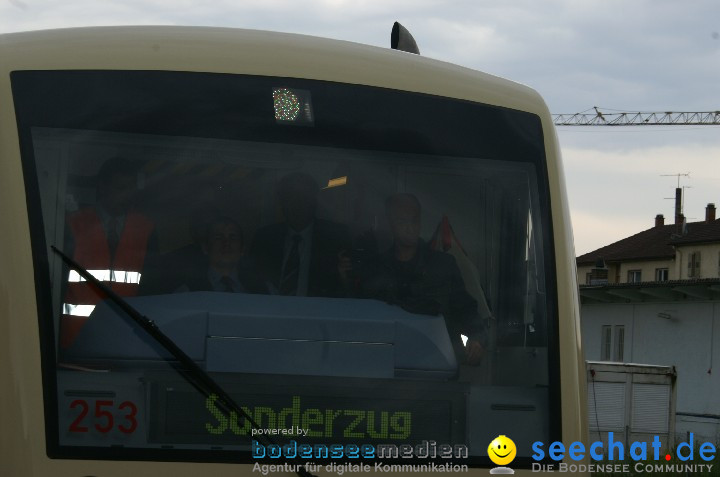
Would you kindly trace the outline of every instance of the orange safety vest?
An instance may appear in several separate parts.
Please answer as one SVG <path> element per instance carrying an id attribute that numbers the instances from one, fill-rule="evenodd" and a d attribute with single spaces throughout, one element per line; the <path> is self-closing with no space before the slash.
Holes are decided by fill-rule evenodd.
<path id="1" fill-rule="evenodd" d="M 147 217 L 131 211 L 126 215 L 122 232 L 119 238 L 114 257 L 111 258 L 107 235 L 100 218 L 94 209 L 83 209 L 70 216 L 68 223 L 74 242 L 74 260 L 121 296 L 136 296 L 146 255 L 149 238 L 154 229 L 154 225 Z M 60 344 L 62 348 L 67 348 L 73 343 L 78 333 L 87 320 L 95 305 L 105 298 L 99 290 L 84 279 L 75 271 L 71 270 L 69 275 L 60 328 Z"/>

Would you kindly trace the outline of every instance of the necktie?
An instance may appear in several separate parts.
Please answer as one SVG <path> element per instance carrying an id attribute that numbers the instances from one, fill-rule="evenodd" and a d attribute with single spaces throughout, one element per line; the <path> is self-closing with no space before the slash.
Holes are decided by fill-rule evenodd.
<path id="1" fill-rule="evenodd" d="M 230 277 L 226 276 L 224 276 L 220 279 L 222 290 L 222 291 L 232 293 L 235 291 L 233 285 L 233 281 Z"/>
<path id="2" fill-rule="evenodd" d="M 283 295 L 296 295 L 297 293 L 300 261 L 300 254 L 299 247 L 302 237 L 296 234 L 292 236 L 292 245 L 283 270 L 283 274 L 280 285 L 280 293 Z"/>

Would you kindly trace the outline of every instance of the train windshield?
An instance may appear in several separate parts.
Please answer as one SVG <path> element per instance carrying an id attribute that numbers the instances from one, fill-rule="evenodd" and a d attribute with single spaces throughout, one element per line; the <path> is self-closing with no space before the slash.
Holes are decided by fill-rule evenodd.
<path id="1" fill-rule="evenodd" d="M 451 455 L 456 463 L 488 466 L 488 444 L 499 435 L 511 436 L 518 450 L 515 465 L 529 464 L 532 442 L 560 439 L 556 288 L 543 131 L 534 114 L 461 100 L 381 88 L 292 78 L 156 71 L 16 71 L 12 77 L 31 230 L 43 356 L 48 452 L 54 457 L 251 462 L 295 449 L 312 453 L 332 444 L 329 451 L 350 458 L 408 452 L 417 458 Z M 226 412 L 215 394 L 199 390 L 178 373 L 176 360 L 77 269 L 69 266 L 50 248 L 55 246 L 154 323 L 238 402 L 243 412 Z"/>

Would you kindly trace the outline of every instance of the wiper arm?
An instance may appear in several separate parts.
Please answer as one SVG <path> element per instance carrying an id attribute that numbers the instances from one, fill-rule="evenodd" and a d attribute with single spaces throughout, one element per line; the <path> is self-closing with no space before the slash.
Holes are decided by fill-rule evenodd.
<path id="1" fill-rule="evenodd" d="M 86 280 L 95 286 L 168 352 L 174 359 L 165 358 L 190 384 L 207 397 L 214 395 L 218 398 L 217 403 L 227 410 L 245 418 L 255 430 L 259 431 L 260 427 L 247 412 L 243 410 L 221 386 L 171 339 L 161 331 L 157 325 L 131 305 L 126 300 L 100 281 L 79 264 L 56 247 L 51 245 L 52 250 L 61 257 L 64 262 Z M 296 472 L 300 477 L 315 477 L 301 465 Z M 278 445 L 272 438 L 264 434 L 258 433 L 266 445 Z"/>

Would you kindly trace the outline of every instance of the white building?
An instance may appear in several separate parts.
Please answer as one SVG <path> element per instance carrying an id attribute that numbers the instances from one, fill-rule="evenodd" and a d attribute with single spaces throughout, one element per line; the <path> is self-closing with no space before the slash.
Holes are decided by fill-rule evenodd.
<path id="1" fill-rule="evenodd" d="M 653 228 L 584 255 L 578 258 L 583 342 L 587 360 L 674 366 L 677 372 L 676 434 L 683 440 L 687 431 L 714 443 L 720 442 L 720 220 L 715 219 L 713 205 L 709 204 L 705 222 L 667 225 L 659 223 Z M 601 259 L 606 267 L 599 266 Z"/>

